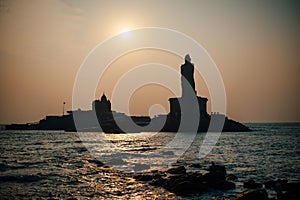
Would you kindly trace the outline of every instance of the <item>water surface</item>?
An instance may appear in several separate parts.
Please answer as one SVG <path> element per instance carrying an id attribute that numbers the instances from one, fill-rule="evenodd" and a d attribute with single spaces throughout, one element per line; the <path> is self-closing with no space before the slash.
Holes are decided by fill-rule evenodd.
<path id="1" fill-rule="evenodd" d="M 63 198 L 121 198 L 125 199 L 134 198 L 151 199 L 155 198 L 170 199 L 178 197 L 162 188 L 152 186 L 146 183 L 135 181 L 132 177 L 132 173 L 121 172 L 114 168 L 108 168 L 100 167 L 89 161 L 94 159 L 93 155 L 88 151 L 76 133 L 57 131 L 0 131 L 0 197 L 5 198 Z M 198 133 L 190 148 L 179 158 L 178 163 L 200 163 L 203 171 L 213 161 L 218 164 L 225 165 L 228 173 L 232 173 L 238 176 L 237 190 L 223 192 L 217 191 L 196 198 L 209 199 L 213 196 L 226 196 L 230 197 L 243 190 L 241 182 L 253 179 L 258 182 L 263 182 L 280 178 L 286 179 L 290 182 L 300 182 L 300 143 L 300 123 L 278 123 L 276 124 L 249 124 L 254 132 L 232 133 L 222 133 L 218 143 L 204 159 L 198 159 L 199 148 L 206 133 Z M 113 143 L 120 147 L 126 152 L 137 154 L 154 151 L 163 147 L 174 137 L 175 133 L 145 133 L 145 137 L 136 137 L 132 134 L 108 134 L 107 137 L 111 139 Z M 124 162 L 139 162 L 135 158 L 125 157 Z M 107 156 L 109 156 L 110 150 L 106 148 Z M 106 146 L 98 146 L 103 150 Z M 191 168 L 187 170 L 195 170 Z"/>

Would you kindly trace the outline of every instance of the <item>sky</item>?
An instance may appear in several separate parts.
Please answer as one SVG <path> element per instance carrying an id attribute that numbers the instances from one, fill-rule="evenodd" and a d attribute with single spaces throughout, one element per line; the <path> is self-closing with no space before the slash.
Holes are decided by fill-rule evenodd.
<path id="1" fill-rule="evenodd" d="M 69 111 L 72 107 L 72 93 L 76 75 L 82 63 L 95 46 L 113 36 L 123 31 L 146 27 L 159 27 L 171 29 L 181 32 L 191 37 L 205 48 L 218 67 L 224 83 L 227 101 L 227 114 L 230 118 L 243 122 L 300 122 L 299 106 L 300 98 L 299 82 L 300 62 L 299 56 L 300 48 L 300 3 L 296 1 L 257 0 L 249 1 L 182 1 L 177 0 L 153 1 L 100 1 L 56 0 L 47 1 L 31 0 L 23 1 L 9 0 L 0 0 L 0 124 L 34 122 L 43 118 L 47 115 L 61 115 L 63 102 L 66 102 L 65 109 Z M 184 61 L 179 57 L 169 52 L 147 49 L 126 54 L 113 62 L 99 83 L 95 97 L 99 99 L 103 92 L 110 98 L 115 84 L 121 76 L 137 65 L 155 62 L 165 64 L 179 71 L 179 67 Z M 129 106 L 130 114 L 135 115 L 149 115 L 149 108 L 154 104 L 160 104 L 164 107 L 165 113 L 169 111 L 168 98 L 175 96 L 169 89 L 156 85 L 150 85 L 138 89 L 131 97 Z M 210 99 L 210 94 L 201 76 L 197 73 L 195 77 L 198 94 Z M 122 107 L 118 107 L 119 102 L 115 101 L 111 102 L 113 109 L 123 112 Z"/>

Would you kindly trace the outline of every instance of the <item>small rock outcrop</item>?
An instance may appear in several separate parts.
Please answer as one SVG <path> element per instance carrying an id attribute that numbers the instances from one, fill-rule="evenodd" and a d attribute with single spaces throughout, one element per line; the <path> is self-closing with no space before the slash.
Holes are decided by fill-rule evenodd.
<path id="1" fill-rule="evenodd" d="M 200 194 L 206 192 L 211 189 L 224 190 L 229 190 L 235 188 L 235 184 L 226 180 L 226 171 L 225 167 L 220 165 L 216 165 L 213 163 L 208 170 L 209 172 L 204 175 L 197 171 L 187 171 L 185 166 L 176 166 L 162 171 L 158 171 L 147 173 L 138 174 L 134 175 L 134 179 L 142 181 L 149 181 L 151 185 L 163 187 L 172 192 L 178 195 L 182 195 L 182 196 L 194 194 Z"/>
<path id="2" fill-rule="evenodd" d="M 248 180 L 250 181 L 244 182 L 243 187 L 249 189 L 255 189 L 262 188 L 263 185 L 260 183 L 258 183 L 253 180 Z"/>
<path id="3" fill-rule="evenodd" d="M 95 164 L 99 167 L 104 166 L 104 163 L 99 160 L 95 159 L 90 159 L 92 160 L 86 160 L 90 163 Z"/>
<path id="4" fill-rule="evenodd" d="M 269 198 L 268 199 L 268 194 L 266 190 L 264 189 L 250 189 L 252 190 L 247 190 L 237 195 L 237 196 L 236 200 L 268 200 Z"/>
<path id="5" fill-rule="evenodd" d="M 172 174 L 185 174 L 186 172 L 186 170 L 184 166 L 177 166 L 179 167 L 174 167 L 167 170 L 166 172 Z"/>
<path id="6" fill-rule="evenodd" d="M 202 177 L 204 177 L 204 181 L 207 183 L 210 188 L 221 190 L 228 190 L 233 189 L 235 188 L 235 184 L 226 180 L 226 171 L 225 166 L 219 165 L 215 165 L 212 161 L 212 165 L 209 168 L 209 173 L 206 174 Z"/>
<path id="7" fill-rule="evenodd" d="M 235 175 L 233 174 L 229 174 L 227 175 L 226 176 L 226 180 L 230 181 L 231 180 L 236 180 L 239 178 Z"/>

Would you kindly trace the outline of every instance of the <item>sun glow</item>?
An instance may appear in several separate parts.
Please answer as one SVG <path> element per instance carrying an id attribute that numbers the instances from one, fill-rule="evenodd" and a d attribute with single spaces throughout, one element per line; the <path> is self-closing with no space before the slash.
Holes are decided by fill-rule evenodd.
<path id="1" fill-rule="evenodd" d="M 130 29 L 128 28 L 123 28 L 120 32 L 121 35 L 122 33 L 122 37 L 125 39 L 128 39 L 130 36 Z"/>
<path id="2" fill-rule="evenodd" d="M 123 28 L 120 32 L 120 33 L 124 33 L 130 31 L 130 29 L 128 28 Z"/>

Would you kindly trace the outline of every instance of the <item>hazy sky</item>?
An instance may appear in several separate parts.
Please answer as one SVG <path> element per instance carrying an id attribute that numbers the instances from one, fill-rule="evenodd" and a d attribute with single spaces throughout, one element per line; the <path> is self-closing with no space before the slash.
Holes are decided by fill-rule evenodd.
<path id="1" fill-rule="evenodd" d="M 66 108 L 71 109 L 73 84 L 78 70 L 85 57 L 96 45 L 126 28 L 130 29 L 146 27 L 160 27 L 173 29 L 187 34 L 205 47 L 217 65 L 224 81 L 227 97 L 227 115 L 231 118 L 244 122 L 300 121 L 299 105 L 300 101 L 299 79 L 300 65 L 299 53 L 300 49 L 300 6 L 299 1 L 261 1 L 173 1 L 100 1 L 56 0 L 42 1 L 38 0 L 16 1 L 12 0 L 6 1 L 0 0 L 0 91 L 1 95 L 0 106 L 0 123 L 17 123 L 37 121 L 49 114 L 62 114 L 62 101 L 67 101 Z M 111 69 L 100 83 L 97 92 L 98 97 L 105 91 L 110 99 L 113 85 L 121 75 L 137 64 L 156 62 L 167 64 L 178 70 L 183 61 L 170 53 L 151 50 L 144 50 L 125 55 L 112 64 Z M 133 95 L 130 106 L 130 114 L 141 115 L 148 115 L 149 106 L 154 103 L 162 104 L 168 112 L 168 98 L 175 96 L 166 89 L 155 86 L 149 86 L 140 89 Z M 209 94 L 205 85 L 198 74 L 196 80 L 198 94 L 209 98 Z M 112 102 L 114 109 L 117 102 Z"/>

